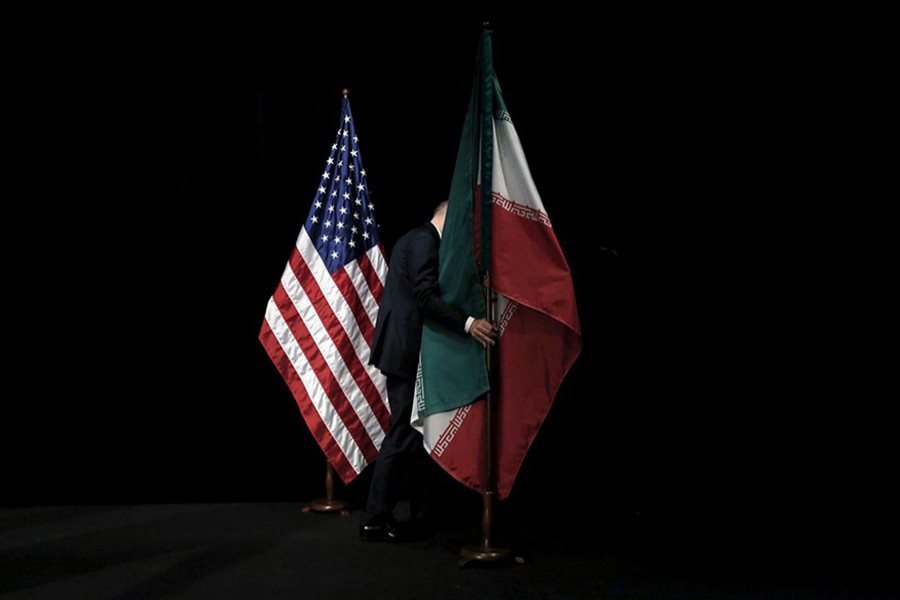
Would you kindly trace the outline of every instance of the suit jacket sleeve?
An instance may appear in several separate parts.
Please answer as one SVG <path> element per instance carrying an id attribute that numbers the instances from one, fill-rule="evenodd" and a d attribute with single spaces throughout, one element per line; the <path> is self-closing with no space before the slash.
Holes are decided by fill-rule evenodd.
<path id="1" fill-rule="evenodd" d="M 448 328 L 459 333 L 465 333 L 465 325 L 468 315 L 454 306 L 447 303 L 441 298 L 438 278 L 439 274 L 439 237 L 433 226 L 429 225 L 430 229 L 423 229 L 412 241 L 415 250 L 407 255 L 410 262 L 408 267 L 413 283 L 413 290 L 418 307 L 423 317 L 435 321 Z"/>

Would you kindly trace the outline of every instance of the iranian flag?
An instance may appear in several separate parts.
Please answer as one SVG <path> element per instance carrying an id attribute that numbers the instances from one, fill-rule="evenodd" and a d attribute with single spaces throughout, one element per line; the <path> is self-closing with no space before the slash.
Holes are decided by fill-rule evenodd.
<path id="1" fill-rule="evenodd" d="M 561 383 L 581 351 L 582 339 L 571 273 L 533 179 L 492 67 L 490 30 L 483 31 L 479 48 L 477 72 L 459 147 L 440 250 L 440 285 L 442 298 L 477 317 L 488 316 L 485 290 L 489 290 L 494 321 L 502 333 L 498 344 L 487 352 L 473 337 L 463 336 L 426 322 L 423 337 L 412 424 L 423 434 L 425 447 L 432 458 L 461 483 L 479 492 L 496 491 L 500 500 L 508 497 L 525 456 L 547 415 Z M 491 443 L 492 470 L 487 471 L 487 441 Z M 489 437 L 485 431 L 488 416 L 492 425 Z"/>

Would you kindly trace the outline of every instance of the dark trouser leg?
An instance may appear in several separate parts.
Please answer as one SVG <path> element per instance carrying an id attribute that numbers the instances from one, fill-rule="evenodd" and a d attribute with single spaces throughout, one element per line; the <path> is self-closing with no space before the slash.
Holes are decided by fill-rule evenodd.
<path id="1" fill-rule="evenodd" d="M 422 444 L 422 436 L 410 424 L 415 381 L 389 376 L 387 382 L 389 401 L 391 408 L 391 425 L 382 445 L 375 463 L 366 505 L 365 513 L 371 516 L 387 513 L 392 513 L 400 498 L 406 478 L 412 465 L 413 458 L 418 452 L 425 453 Z"/>

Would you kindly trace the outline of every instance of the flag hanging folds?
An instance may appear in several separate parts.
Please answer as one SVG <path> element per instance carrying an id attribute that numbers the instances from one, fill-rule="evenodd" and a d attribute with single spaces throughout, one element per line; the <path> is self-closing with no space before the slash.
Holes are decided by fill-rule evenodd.
<path id="1" fill-rule="evenodd" d="M 452 476 L 475 491 L 495 490 L 501 500 L 508 496 L 528 450 L 551 407 L 561 383 L 581 351 L 582 338 L 571 273 L 535 185 L 492 67 L 490 30 L 482 32 L 474 84 L 458 152 L 440 250 L 440 285 L 442 297 L 477 316 L 485 316 L 483 274 L 487 271 L 495 297 L 494 320 L 502 333 L 496 348 L 498 359 L 488 374 L 484 351 L 474 338 L 456 335 L 427 324 L 424 331 L 412 424 L 423 433 L 426 450 Z M 486 482 L 485 382 L 489 383 L 493 413 L 492 453 L 494 481 Z"/>
<path id="2" fill-rule="evenodd" d="M 345 94 L 339 127 L 307 218 L 299 234 L 277 288 L 269 300 L 258 338 L 291 391 L 308 427 L 343 482 L 348 483 L 376 458 L 391 420 L 384 376 L 368 363 L 376 316 L 388 268 L 378 231 L 349 101 Z"/>

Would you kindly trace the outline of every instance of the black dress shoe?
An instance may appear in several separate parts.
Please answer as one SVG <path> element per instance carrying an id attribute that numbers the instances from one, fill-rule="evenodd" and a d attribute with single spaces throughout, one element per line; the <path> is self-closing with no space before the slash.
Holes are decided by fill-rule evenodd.
<path id="1" fill-rule="evenodd" d="M 375 541 L 406 541 L 406 537 L 404 533 L 402 525 L 391 516 L 377 515 L 360 527 L 360 535 L 361 539 Z"/>

